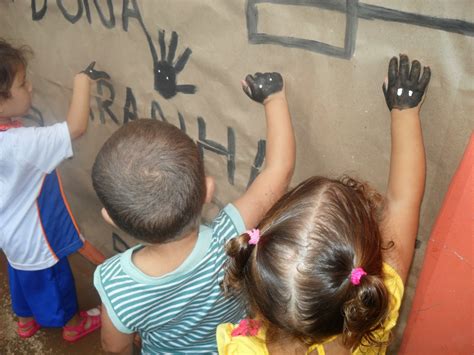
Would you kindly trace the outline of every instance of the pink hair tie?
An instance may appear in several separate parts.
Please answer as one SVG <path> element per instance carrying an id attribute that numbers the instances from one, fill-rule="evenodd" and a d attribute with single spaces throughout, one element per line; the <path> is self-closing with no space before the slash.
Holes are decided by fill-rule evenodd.
<path id="1" fill-rule="evenodd" d="M 255 245 L 259 242 L 260 237 L 260 233 L 259 229 L 251 229 L 253 230 L 249 230 L 245 232 L 250 236 L 250 241 L 249 239 L 248 244 Z"/>
<path id="2" fill-rule="evenodd" d="M 350 276 L 350 280 L 353 285 L 359 285 L 360 283 L 361 278 L 368 274 L 360 267 L 358 267 L 353 269 Z"/>

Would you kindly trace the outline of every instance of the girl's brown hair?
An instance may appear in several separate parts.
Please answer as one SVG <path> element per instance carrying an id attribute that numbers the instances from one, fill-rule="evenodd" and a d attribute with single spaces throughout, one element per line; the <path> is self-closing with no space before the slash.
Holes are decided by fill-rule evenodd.
<path id="1" fill-rule="evenodd" d="M 10 91 L 16 75 L 18 71 L 22 69 L 26 70 L 28 56 L 32 55 L 32 50 L 27 46 L 23 46 L 16 48 L 0 37 L 0 101 L 6 100 L 12 96 Z"/>
<path id="2" fill-rule="evenodd" d="M 281 334 L 298 339 L 307 344 L 320 343 L 334 335 L 342 334 L 343 344 L 352 350 L 360 344 L 381 345 L 370 333 L 381 327 L 388 315 L 389 297 L 384 281 L 382 269 L 382 244 L 379 226 L 383 204 L 381 196 L 366 185 L 348 177 L 344 177 L 338 180 L 321 177 L 312 177 L 291 190 L 278 201 L 258 226 L 261 236 L 257 245 L 248 245 L 249 236 L 244 234 L 228 242 L 225 249 L 229 257 L 222 286 L 226 293 L 243 292 L 249 303 L 251 311 L 264 318 L 269 334 Z M 367 273 L 358 286 L 350 282 L 351 270 L 361 266 Z"/>

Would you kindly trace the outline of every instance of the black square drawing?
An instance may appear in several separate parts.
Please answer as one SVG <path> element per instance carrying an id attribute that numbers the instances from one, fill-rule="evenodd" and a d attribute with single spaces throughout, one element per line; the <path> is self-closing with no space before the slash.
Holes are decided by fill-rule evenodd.
<path id="1" fill-rule="evenodd" d="M 293 37 L 280 36 L 263 33 L 258 33 L 258 11 L 257 4 L 262 3 L 269 3 L 281 5 L 292 5 L 333 9 L 334 4 L 339 10 L 344 7 L 340 0 L 266 0 L 248 0 L 246 14 L 247 20 L 248 38 L 250 43 L 257 44 L 276 44 L 287 47 L 299 48 L 328 55 L 346 59 L 350 59 L 354 53 L 357 34 L 358 16 L 358 0 L 345 0 L 346 23 L 344 43 L 344 47 L 339 47 L 318 41 Z"/>

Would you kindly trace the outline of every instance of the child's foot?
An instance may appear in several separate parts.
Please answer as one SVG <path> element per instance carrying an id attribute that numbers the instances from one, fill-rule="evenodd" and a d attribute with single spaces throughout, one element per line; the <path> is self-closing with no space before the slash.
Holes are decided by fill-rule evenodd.
<path id="1" fill-rule="evenodd" d="M 69 342 L 74 342 L 82 338 L 97 329 L 101 327 L 101 320 L 100 311 L 98 308 L 94 308 L 88 311 L 82 311 L 74 317 L 72 321 L 68 322 L 69 325 L 63 326 L 63 339 Z"/>
<path id="2" fill-rule="evenodd" d="M 33 318 L 21 318 L 17 323 L 18 326 L 17 331 L 18 335 L 23 338 L 28 338 L 34 335 L 41 327 Z"/>

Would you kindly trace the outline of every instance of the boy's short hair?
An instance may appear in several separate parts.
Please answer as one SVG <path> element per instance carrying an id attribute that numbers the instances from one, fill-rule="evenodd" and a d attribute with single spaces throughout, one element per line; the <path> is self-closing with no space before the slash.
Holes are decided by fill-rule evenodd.
<path id="1" fill-rule="evenodd" d="M 206 193 L 204 166 L 197 146 L 191 138 L 174 126 L 168 123 L 150 119 L 141 119 L 126 124 L 116 131 L 105 143 L 97 155 L 92 171 L 93 186 L 99 198 L 115 224 L 130 235 L 149 243 L 165 243 L 179 239 L 198 225 Z"/>
<path id="2" fill-rule="evenodd" d="M 12 96 L 10 91 L 17 73 L 22 68 L 26 70 L 27 64 L 27 56 L 33 53 L 28 46 L 23 46 L 16 48 L 0 37 L 0 101 L 6 100 Z"/>

